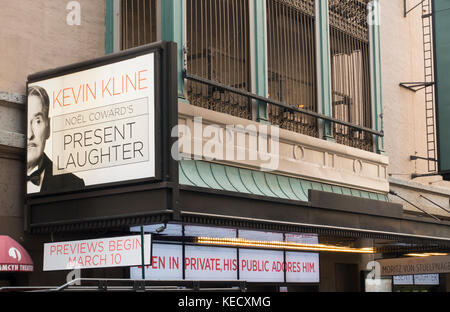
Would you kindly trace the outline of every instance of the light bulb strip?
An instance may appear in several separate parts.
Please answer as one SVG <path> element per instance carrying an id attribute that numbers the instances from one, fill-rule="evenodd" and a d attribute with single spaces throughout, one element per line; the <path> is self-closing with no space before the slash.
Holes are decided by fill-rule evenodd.
<path id="1" fill-rule="evenodd" d="M 256 241 L 239 238 L 224 238 L 202 237 L 197 237 L 195 240 L 196 243 L 201 244 L 214 245 L 225 246 L 248 247 L 266 248 L 279 249 L 296 250 L 313 251 L 323 251 L 340 252 L 353 253 L 374 254 L 375 250 L 372 248 L 354 248 L 338 246 L 319 244 L 304 244 L 292 242 L 270 241 Z"/>
<path id="2" fill-rule="evenodd" d="M 446 256 L 449 254 L 445 253 L 408 253 L 410 254 L 405 254 L 405 256 L 416 257 L 423 257 L 440 256 Z"/>

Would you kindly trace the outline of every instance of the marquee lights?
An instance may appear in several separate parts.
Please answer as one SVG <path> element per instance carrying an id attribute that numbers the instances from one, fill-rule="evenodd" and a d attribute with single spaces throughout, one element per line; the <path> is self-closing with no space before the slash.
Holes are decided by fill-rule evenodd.
<path id="1" fill-rule="evenodd" d="M 376 253 L 375 249 L 370 247 L 366 248 L 354 248 L 330 245 L 320 244 L 305 244 L 292 242 L 272 241 L 259 241 L 251 240 L 240 238 L 220 238 L 200 237 L 195 238 L 195 243 L 209 245 L 227 246 L 246 247 L 266 248 L 275 249 L 297 250 L 310 251 L 319 251 L 342 252 L 349 253 L 372 254 Z"/>
<path id="2" fill-rule="evenodd" d="M 449 254 L 445 253 L 408 253 L 410 254 L 405 254 L 405 256 L 416 257 L 422 257 L 439 256 L 445 256 Z"/>

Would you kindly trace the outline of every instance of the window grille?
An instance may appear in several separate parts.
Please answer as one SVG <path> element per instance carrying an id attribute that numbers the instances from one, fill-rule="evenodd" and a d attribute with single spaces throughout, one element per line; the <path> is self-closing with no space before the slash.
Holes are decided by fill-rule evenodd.
<path id="1" fill-rule="evenodd" d="M 250 76 L 249 37 L 249 23 L 248 0 L 186 0 L 187 15 L 186 19 L 187 45 L 187 73 L 194 75 L 239 89 L 247 91 L 251 91 Z M 221 90 L 194 81 L 187 81 L 186 88 L 188 99 L 191 104 L 213 110 L 248 119 L 252 119 L 251 101 L 246 97 Z"/>
<path id="2" fill-rule="evenodd" d="M 123 50 L 154 42 L 157 41 L 157 35 L 156 31 L 157 27 L 156 16 L 156 0 L 121 0 L 121 49 Z"/>
<path id="3" fill-rule="evenodd" d="M 370 69 L 369 32 L 367 21 L 367 6 L 370 0 L 330 0 L 329 5 L 330 27 L 330 37 L 332 89 L 333 117 L 338 119 L 369 128 L 371 128 L 372 122 Z M 351 129 L 346 126 L 334 124 L 334 137 L 338 143 L 370 151 L 373 151 L 373 140 L 371 135 L 362 131 Z"/>
<path id="4" fill-rule="evenodd" d="M 317 111 L 316 65 L 315 30 L 315 5 L 314 0 L 269 0 L 267 4 L 268 77 L 269 97 L 276 100 L 296 107 L 313 111 Z M 271 122 L 278 125 L 282 128 L 312 136 L 318 136 L 316 118 L 293 112 L 269 104 L 269 117 Z"/>

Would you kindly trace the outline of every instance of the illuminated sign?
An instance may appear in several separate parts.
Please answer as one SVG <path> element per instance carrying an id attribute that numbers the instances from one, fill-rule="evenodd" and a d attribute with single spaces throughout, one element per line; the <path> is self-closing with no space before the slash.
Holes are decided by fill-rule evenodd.
<path id="1" fill-rule="evenodd" d="M 152 249 L 152 266 L 145 266 L 145 277 L 149 280 L 182 280 L 184 270 L 185 280 L 220 280 L 224 281 L 243 280 L 250 282 L 265 282 L 320 283 L 319 264 L 319 253 L 287 252 L 285 257 L 283 251 L 264 250 L 260 249 L 227 248 L 223 247 L 185 246 L 185 253 L 183 258 L 183 245 L 162 244 L 154 243 Z M 142 277 L 141 267 L 132 267 L 130 271 L 130 277 L 138 279 Z"/>
<path id="2" fill-rule="evenodd" d="M 79 230 L 88 225 L 89 229 L 114 227 L 117 220 L 121 220 L 122 224 L 132 225 L 128 217 L 142 218 L 152 212 L 168 210 L 172 185 L 178 183 L 178 164 L 171 156 L 171 148 L 176 145 L 176 138 L 170 135 L 178 120 L 176 43 L 161 41 L 89 60 L 29 75 L 27 81 L 27 110 L 26 114 L 27 142 L 24 196 L 25 200 L 26 230 L 32 232 L 52 231 L 56 227 L 63 232 L 76 225 Z M 144 208 L 143 202 L 152 203 Z"/>
<path id="3" fill-rule="evenodd" d="M 33 81 L 28 84 L 27 139 L 27 194 L 42 193 L 55 193 L 66 190 L 77 190 L 96 185 L 156 177 L 155 159 L 155 53 L 149 53 L 129 59 L 72 73 L 61 75 L 48 79 Z"/>
<path id="4" fill-rule="evenodd" d="M 44 258 L 43 271 L 49 271 L 96 268 L 115 267 L 134 266 L 142 264 L 142 248 L 140 235 L 100 239 L 50 243 L 44 244 Z M 144 235 L 144 262 L 146 265 L 151 263 L 151 235 Z"/>

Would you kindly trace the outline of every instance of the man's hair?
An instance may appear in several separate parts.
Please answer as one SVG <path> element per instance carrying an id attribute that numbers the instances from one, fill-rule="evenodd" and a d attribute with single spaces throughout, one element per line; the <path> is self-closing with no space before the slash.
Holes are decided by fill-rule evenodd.
<path id="1" fill-rule="evenodd" d="M 43 112 L 46 118 L 47 117 L 48 119 L 49 111 L 49 97 L 45 89 L 39 86 L 30 86 L 32 87 L 28 87 L 28 97 L 33 96 L 38 96 L 41 100 L 43 108 Z"/>

